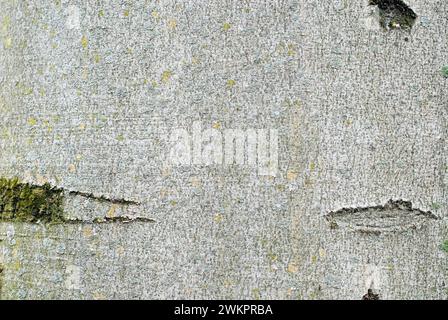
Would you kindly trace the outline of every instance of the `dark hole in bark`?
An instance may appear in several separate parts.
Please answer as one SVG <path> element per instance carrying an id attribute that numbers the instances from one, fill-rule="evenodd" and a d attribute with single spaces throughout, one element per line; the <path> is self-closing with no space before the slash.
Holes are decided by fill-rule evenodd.
<path id="1" fill-rule="evenodd" d="M 374 5 L 378 6 L 379 10 L 379 18 L 380 24 L 383 28 L 387 30 L 394 29 L 411 29 L 413 26 L 418 15 L 405 3 L 401 0 L 369 0 L 369 5 Z"/>
<path id="2" fill-rule="evenodd" d="M 3 280 L 3 267 L 4 266 L 0 265 L 0 299 L 2 298 L 2 294 Z"/>
<path id="3" fill-rule="evenodd" d="M 379 294 L 375 294 L 372 289 L 368 289 L 367 295 L 366 293 L 362 298 L 362 300 L 380 300 L 379 298 Z"/>

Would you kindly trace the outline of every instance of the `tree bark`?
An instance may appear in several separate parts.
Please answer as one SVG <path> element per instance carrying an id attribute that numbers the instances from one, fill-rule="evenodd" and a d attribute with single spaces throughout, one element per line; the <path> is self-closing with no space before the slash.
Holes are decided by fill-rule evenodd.
<path id="1" fill-rule="evenodd" d="M 384 23 L 384 12 L 367 0 L 307 1 L 303 0 L 111 1 L 0 1 L 0 6 L 0 147 L 0 177 L 21 182 L 7 190 L 32 190 L 31 217 L 43 204 L 35 200 L 45 184 L 63 195 L 63 217 L 54 223 L 8 212 L 5 199 L 0 209 L 0 298 L 5 299 L 163 299 L 167 298 L 208 299 L 448 299 L 447 154 L 447 83 L 448 47 L 446 39 L 448 24 L 448 2 L 439 0 L 405 0 L 417 17 L 408 18 L 406 28 L 395 23 Z M 193 150 L 188 165 L 174 165 L 169 159 L 173 130 L 185 129 L 188 143 L 195 143 L 193 123 L 219 140 L 229 128 L 243 131 L 246 139 L 250 132 L 278 135 L 276 170 L 264 175 L 246 158 L 244 164 L 194 162 Z M 20 200 L 7 197 L 15 207 Z"/>

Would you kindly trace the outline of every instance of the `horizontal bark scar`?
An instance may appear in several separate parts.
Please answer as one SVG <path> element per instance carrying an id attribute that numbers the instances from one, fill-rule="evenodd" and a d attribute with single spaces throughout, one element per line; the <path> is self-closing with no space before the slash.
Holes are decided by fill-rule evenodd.
<path id="1" fill-rule="evenodd" d="M 92 220 L 74 219 L 65 219 L 64 222 L 68 224 L 98 224 L 117 223 L 121 223 L 142 222 L 155 222 L 155 220 L 149 218 L 141 217 L 117 216 L 119 217 L 106 217 L 96 218 Z"/>
<path id="2" fill-rule="evenodd" d="M 133 205 L 140 205 L 140 203 L 136 201 L 118 198 L 110 198 L 103 196 L 95 196 L 94 194 L 85 192 L 77 191 L 66 191 L 68 194 L 76 196 L 80 196 L 86 198 L 101 202 L 107 202 L 112 204 Z"/>
<path id="3" fill-rule="evenodd" d="M 136 201 L 118 198 L 110 198 L 103 196 L 96 196 L 90 193 L 78 191 L 73 191 L 58 187 L 54 187 L 47 183 L 42 185 L 20 182 L 18 178 L 9 179 L 5 178 L 0 178 L 0 221 L 38 223 L 113 223 L 118 222 L 122 223 L 135 222 L 151 222 L 154 220 L 141 217 L 129 216 L 105 217 L 97 218 L 90 220 L 69 219 L 64 216 L 64 200 L 68 196 L 82 197 L 96 202 L 107 203 L 118 206 L 133 206 L 141 204 Z"/>
<path id="4" fill-rule="evenodd" d="M 336 228 L 340 227 L 355 231 L 366 233 L 399 232 L 411 229 L 417 229 L 430 220 L 437 220 L 441 219 L 430 211 L 424 211 L 413 207 L 411 202 L 400 200 L 389 200 L 385 205 L 351 208 L 343 208 L 339 210 L 330 212 L 324 216 L 329 223 L 331 228 Z"/>

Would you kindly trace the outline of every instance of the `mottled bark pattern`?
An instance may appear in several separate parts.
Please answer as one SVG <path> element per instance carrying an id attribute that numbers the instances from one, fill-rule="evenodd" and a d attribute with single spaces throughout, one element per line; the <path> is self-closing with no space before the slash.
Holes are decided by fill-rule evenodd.
<path id="1" fill-rule="evenodd" d="M 448 2 L 443 0 L 406 0 L 405 22 L 383 22 L 386 1 L 352 0 L 276 0 L 46 1 L 0 1 L 0 178 L 17 179 L 33 188 L 49 185 L 63 191 L 63 218 L 60 224 L 9 219 L 0 223 L 0 295 L 2 299 L 220 298 L 281 299 L 448 299 L 447 154 L 447 129 Z M 199 121 L 203 131 L 275 129 L 278 133 L 278 171 L 275 177 L 262 175 L 250 165 L 207 165 L 173 166 L 169 161 L 171 132 L 179 127 L 192 135 L 192 124 Z"/>

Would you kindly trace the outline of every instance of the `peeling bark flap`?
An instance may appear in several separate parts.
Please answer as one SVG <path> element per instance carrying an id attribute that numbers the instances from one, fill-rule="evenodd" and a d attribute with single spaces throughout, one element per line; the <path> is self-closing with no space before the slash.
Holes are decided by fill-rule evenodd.
<path id="1" fill-rule="evenodd" d="M 376 233 L 387 232 L 398 232 L 410 229 L 417 229 L 430 220 L 437 220 L 440 218 L 431 212 L 413 208 L 411 202 L 399 200 L 396 201 L 390 200 L 383 206 L 376 206 L 356 208 L 345 208 L 329 213 L 325 216 L 331 227 L 336 228 L 340 227 L 350 229 L 355 231 Z"/>

